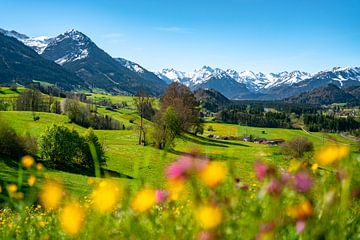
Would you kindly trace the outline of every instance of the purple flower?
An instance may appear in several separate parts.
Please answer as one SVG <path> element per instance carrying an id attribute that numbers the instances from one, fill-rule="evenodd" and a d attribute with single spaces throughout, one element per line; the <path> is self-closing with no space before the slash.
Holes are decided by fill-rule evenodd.
<path id="1" fill-rule="evenodd" d="M 260 161 L 256 161 L 254 165 L 254 169 L 256 176 L 258 180 L 263 180 L 266 176 L 267 170 L 268 172 L 268 166 L 263 163 Z"/>
<path id="2" fill-rule="evenodd" d="M 282 171 L 281 177 L 281 181 L 283 184 L 287 184 L 290 180 L 292 176 L 291 175 L 289 172 L 285 171 L 283 173 Z"/>
<path id="3" fill-rule="evenodd" d="M 302 220 L 298 221 L 296 223 L 296 232 L 299 234 L 303 232 L 305 228 L 306 224 L 306 222 Z"/>
<path id="4" fill-rule="evenodd" d="M 305 192 L 309 191 L 313 184 L 312 178 L 311 177 L 307 172 L 303 171 L 296 174 L 294 179 L 295 183 L 294 181 L 296 191 L 301 192 Z"/>

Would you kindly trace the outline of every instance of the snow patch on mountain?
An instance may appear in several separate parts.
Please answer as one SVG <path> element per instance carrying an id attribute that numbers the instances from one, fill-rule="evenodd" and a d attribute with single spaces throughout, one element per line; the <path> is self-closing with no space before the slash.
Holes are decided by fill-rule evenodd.
<path id="1" fill-rule="evenodd" d="M 117 61 L 123 66 L 134 72 L 140 73 L 144 73 L 146 70 L 138 64 L 123 58 L 115 58 L 116 62 Z"/>

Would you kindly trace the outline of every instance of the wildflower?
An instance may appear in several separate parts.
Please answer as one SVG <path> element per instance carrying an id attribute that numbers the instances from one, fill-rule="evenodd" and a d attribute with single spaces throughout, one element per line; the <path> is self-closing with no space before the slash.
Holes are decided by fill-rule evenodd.
<path id="1" fill-rule="evenodd" d="M 59 205 L 63 195 L 63 189 L 61 184 L 55 181 L 47 181 L 43 186 L 39 197 L 40 199 L 41 204 L 47 209 L 56 209 Z"/>
<path id="2" fill-rule="evenodd" d="M 198 236 L 198 239 L 201 240 L 215 240 L 216 238 L 214 233 L 213 232 L 205 231 L 201 231 Z"/>
<path id="3" fill-rule="evenodd" d="M 226 176 L 227 172 L 227 170 L 224 164 L 220 162 L 211 162 L 199 172 L 199 176 L 202 181 L 207 185 L 210 187 L 214 187 L 218 185 L 219 183 L 223 181 Z"/>
<path id="4" fill-rule="evenodd" d="M 79 203 L 74 202 L 67 205 L 62 209 L 60 213 L 59 218 L 61 225 L 61 226 L 65 233 L 69 235 L 73 236 L 78 234 L 85 219 L 85 213 L 84 211 L 81 207 Z"/>
<path id="5" fill-rule="evenodd" d="M 305 228 L 306 224 L 307 223 L 303 220 L 300 220 L 296 222 L 296 232 L 299 234 L 303 232 Z"/>
<path id="6" fill-rule="evenodd" d="M 9 193 L 13 193 L 17 192 L 18 188 L 16 184 L 9 184 L 7 187 Z"/>
<path id="7" fill-rule="evenodd" d="M 38 172 L 43 171 L 44 167 L 42 163 L 37 163 L 36 166 L 37 171 L 40 171 Z"/>
<path id="8" fill-rule="evenodd" d="M 310 176 L 307 172 L 303 171 L 296 174 L 294 179 L 295 189 L 299 192 L 307 192 L 312 186 L 313 182 Z"/>
<path id="9" fill-rule="evenodd" d="M 45 227 L 47 224 L 47 222 L 43 221 L 39 221 L 38 224 L 40 227 Z"/>
<path id="10" fill-rule="evenodd" d="M 98 211 L 102 213 L 109 212 L 111 212 L 118 203 L 120 198 L 121 192 L 120 194 L 120 189 L 117 184 L 111 181 L 107 180 L 104 180 L 100 182 L 100 183 L 97 187 L 93 192 L 91 197 L 95 208 Z"/>
<path id="11" fill-rule="evenodd" d="M 28 181 L 27 181 L 29 186 L 33 186 L 34 185 L 36 181 L 36 177 L 34 175 L 30 175 L 28 179 Z"/>
<path id="12" fill-rule="evenodd" d="M 292 176 L 289 172 L 285 171 L 281 173 L 281 182 L 282 184 L 286 184 L 291 180 Z"/>
<path id="13" fill-rule="evenodd" d="M 260 229 L 256 237 L 256 240 L 262 240 L 273 239 L 273 232 L 276 226 L 275 223 L 271 222 L 273 223 L 265 223 L 261 224 Z"/>
<path id="14" fill-rule="evenodd" d="M 28 169 L 28 168 L 32 167 L 33 163 L 34 165 L 34 161 L 33 157 L 29 156 L 24 156 L 22 159 L 22 163 L 23 167 Z"/>
<path id="15" fill-rule="evenodd" d="M 268 168 L 269 167 L 260 161 L 256 161 L 254 165 L 254 169 L 257 179 L 261 181 L 262 180 L 265 178 Z"/>
<path id="16" fill-rule="evenodd" d="M 279 180 L 275 179 L 271 180 L 269 184 L 268 184 L 266 189 L 267 193 L 269 193 L 271 195 L 279 195 L 281 193 L 282 187 L 282 186 Z"/>
<path id="17" fill-rule="evenodd" d="M 183 191 L 185 187 L 185 183 L 183 179 L 170 179 L 167 183 L 167 191 L 168 191 L 170 196 L 169 197 L 170 200 L 178 200 L 178 199 L 180 195 Z"/>
<path id="18" fill-rule="evenodd" d="M 336 145 L 332 145 L 334 146 L 328 146 L 322 149 L 316 154 L 315 158 L 319 164 L 327 165 L 331 164 L 348 156 L 349 152 L 349 147 L 346 145 L 340 145 L 342 146 Z"/>
<path id="19" fill-rule="evenodd" d="M 201 206 L 196 210 L 196 217 L 200 225 L 205 229 L 211 229 L 216 227 L 221 223 L 222 219 L 222 214 L 220 208 L 214 205 L 208 204 Z"/>
<path id="20" fill-rule="evenodd" d="M 184 176 L 188 170 L 192 167 L 192 160 L 190 157 L 186 156 L 185 156 L 168 166 L 166 170 L 166 175 L 168 179 L 173 179 L 180 178 L 184 177 Z"/>
<path id="21" fill-rule="evenodd" d="M 298 220 L 301 219 L 306 219 L 311 216 L 313 212 L 313 208 L 311 203 L 307 200 L 303 202 L 302 203 L 288 208 L 287 211 L 288 215 L 293 218 Z"/>
<path id="22" fill-rule="evenodd" d="M 144 189 L 137 193 L 131 204 L 132 209 L 136 211 L 136 212 L 140 212 L 140 213 L 148 211 L 149 209 L 153 207 L 153 206 L 156 202 L 156 193 L 153 189 L 147 188 Z"/>
<path id="23" fill-rule="evenodd" d="M 295 160 L 291 160 L 288 168 L 288 171 L 292 173 L 296 172 L 301 168 L 302 164 L 300 161 Z"/>
<path id="24" fill-rule="evenodd" d="M 316 172 L 317 168 L 318 170 L 318 165 L 319 164 L 315 163 L 313 164 L 312 164 L 311 168 L 313 172 Z"/>
<path id="25" fill-rule="evenodd" d="M 156 197 L 156 202 L 159 203 L 163 202 L 164 201 L 169 197 L 169 193 L 167 191 L 163 190 L 157 190 L 155 191 Z"/>

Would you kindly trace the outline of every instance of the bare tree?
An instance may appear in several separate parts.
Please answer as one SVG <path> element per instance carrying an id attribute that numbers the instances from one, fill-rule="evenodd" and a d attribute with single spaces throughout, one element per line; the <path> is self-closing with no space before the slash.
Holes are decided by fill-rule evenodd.
<path id="1" fill-rule="evenodd" d="M 153 99 L 145 93 L 141 91 L 134 98 L 134 102 L 140 117 L 139 134 L 139 139 L 138 144 L 141 145 L 146 145 L 146 130 L 144 124 L 144 118 L 148 120 L 151 120 L 155 113 L 155 111 L 152 106 L 153 102 Z"/>

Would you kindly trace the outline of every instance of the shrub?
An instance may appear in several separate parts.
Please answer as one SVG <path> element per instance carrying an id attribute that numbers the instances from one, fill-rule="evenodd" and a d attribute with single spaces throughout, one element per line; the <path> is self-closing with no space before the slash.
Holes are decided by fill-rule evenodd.
<path id="1" fill-rule="evenodd" d="M 303 158 L 306 153 L 310 153 L 313 152 L 314 148 L 313 143 L 306 138 L 304 137 L 295 137 L 284 143 L 282 147 L 282 152 L 285 154 L 290 156 L 294 158 Z"/>
<path id="2" fill-rule="evenodd" d="M 39 145 L 41 157 L 48 162 L 50 166 L 58 169 L 67 170 L 72 167 L 92 169 L 94 168 L 93 158 L 90 150 L 89 143 L 92 142 L 100 165 L 104 165 L 106 161 L 104 155 L 104 151 L 95 134 L 90 130 L 85 136 L 81 136 L 77 131 L 68 129 L 67 127 L 61 126 L 53 125 L 46 129 L 45 133 L 41 136 Z"/>

